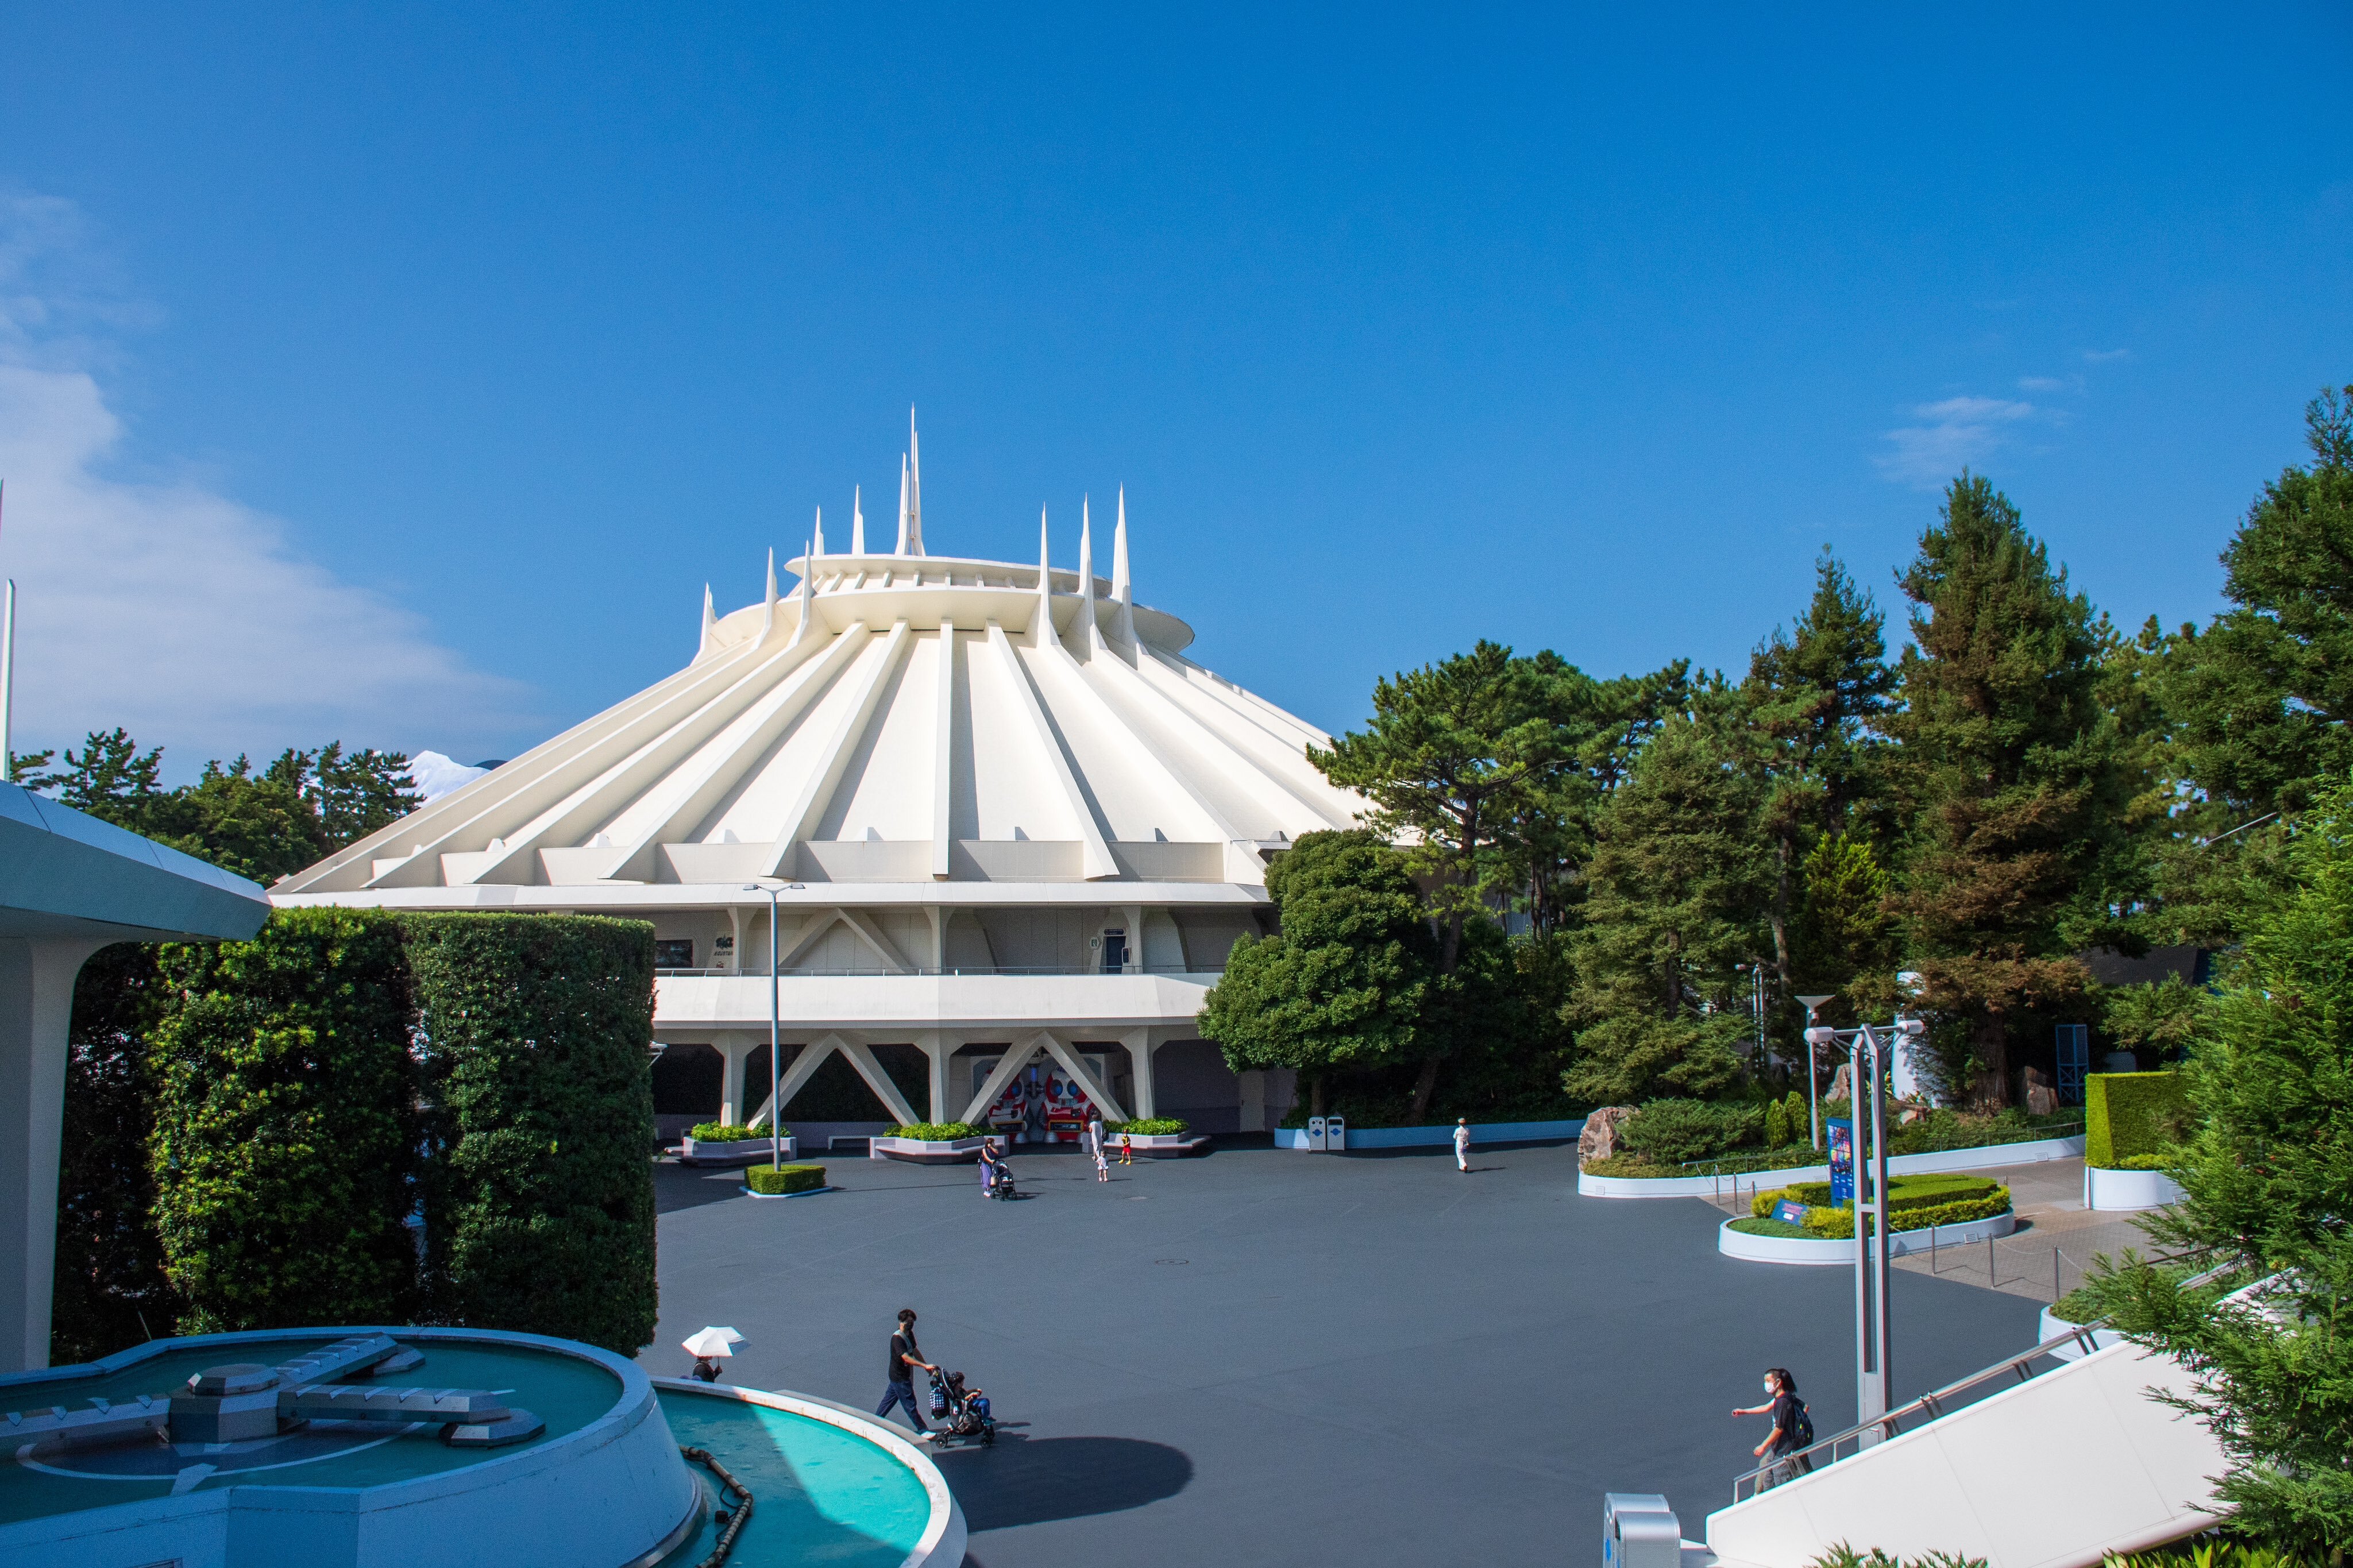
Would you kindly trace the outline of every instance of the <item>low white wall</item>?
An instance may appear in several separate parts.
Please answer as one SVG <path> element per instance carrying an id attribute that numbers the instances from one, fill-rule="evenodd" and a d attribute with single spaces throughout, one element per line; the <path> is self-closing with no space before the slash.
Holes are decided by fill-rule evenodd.
<path id="1" fill-rule="evenodd" d="M 2054 1316 L 2047 1306 L 2040 1314 L 2037 1343 L 2048 1343 L 2061 1335 L 2069 1332 L 2077 1326 Z M 2094 1350 L 2126 1342 L 2124 1336 L 2115 1331 L 2104 1328 L 2092 1331 Z M 2079 1342 L 2072 1342 L 2052 1352 L 2055 1359 L 2070 1361 L 2078 1360 L 2087 1353 Z"/>
<path id="2" fill-rule="evenodd" d="M 2085 1165 L 2084 1196 L 2085 1208 L 2101 1211 L 2135 1212 L 2167 1206 L 2180 1200 L 2183 1191 L 2173 1178 L 2162 1171 L 2103 1169 Z"/>
<path id="3" fill-rule="evenodd" d="M 1718 1250 L 1725 1255 L 1748 1261 L 1806 1266 L 1852 1266 L 1856 1256 L 1853 1238 L 1833 1239 L 1772 1237 L 1733 1230 L 1734 1220 L 1726 1220 L 1718 1229 Z M 1936 1248 L 1947 1248 L 2012 1234 L 2017 1226 L 2014 1212 L 1980 1219 L 1890 1234 L 1891 1258 L 1932 1251 L 1931 1235 Z"/>
<path id="4" fill-rule="evenodd" d="M 1585 1124 L 1583 1119 L 1571 1120 L 1471 1125 L 1473 1147 L 1482 1144 L 1570 1140 L 1578 1137 Z M 1454 1131 L 1452 1123 L 1400 1128 L 1347 1128 L 1347 1145 L 1350 1150 L 1404 1147 L 1451 1146 Z M 1306 1129 L 1278 1129 L 1274 1133 L 1276 1148 L 1310 1151 Z"/>
<path id="5" fill-rule="evenodd" d="M 1716 1177 L 1635 1178 L 1601 1176 L 1578 1172 L 1579 1194 L 1612 1198 L 1710 1196 L 1732 1193 L 1736 1180 L 1739 1191 L 1767 1191 L 1802 1182 L 1828 1181 L 1829 1168 L 1824 1164 Z M 1891 1176 L 1941 1172 L 1962 1172 L 2082 1157 L 2085 1140 L 2078 1136 L 1893 1157 L 1887 1162 Z"/>
<path id="6" fill-rule="evenodd" d="M 2220 1447 L 2204 1425 L 2148 1397 L 2149 1386 L 2187 1394 L 2192 1380 L 2177 1364 L 2126 1343 L 2096 1352 L 1708 1517 L 1706 1542 L 1719 1559 L 1763 1568 L 1801 1568 L 1837 1542 L 1912 1559 L 1934 1551 L 1985 1559 L 1991 1568 L 2090 1568 L 2108 1552 L 2139 1551 L 2211 1522 L 2196 1506 L 2213 1500 L 2209 1477 L 2225 1468 Z"/>

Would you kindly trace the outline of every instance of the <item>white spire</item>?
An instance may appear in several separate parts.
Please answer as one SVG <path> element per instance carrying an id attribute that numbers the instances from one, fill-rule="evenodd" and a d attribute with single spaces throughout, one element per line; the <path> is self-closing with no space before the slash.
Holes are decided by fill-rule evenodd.
<path id="1" fill-rule="evenodd" d="M 797 619 L 793 636 L 788 647 L 797 647 L 804 639 L 807 633 L 811 617 L 814 567 L 805 552 L 801 580 L 797 589 Z"/>
<path id="2" fill-rule="evenodd" d="M 759 641 L 765 644 L 774 626 L 778 600 L 777 584 L 773 546 L 769 548 L 767 554 L 764 614 Z"/>
<path id="3" fill-rule="evenodd" d="M 865 552 L 860 487 L 854 487 L 851 550 L 852 555 L 862 556 Z"/>
<path id="4" fill-rule="evenodd" d="M 902 453 L 898 516 L 898 534 L 893 554 L 903 555 L 908 554 L 908 483 L 909 478 L 907 455 Z"/>
<path id="5" fill-rule="evenodd" d="M 1040 545 L 1037 606 L 1031 630 L 1033 647 L 1043 648 L 1052 640 L 1054 634 L 1052 626 L 1050 571 L 1048 546 L 1047 509 L 1041 505 L 1040 521 Z"/>
<path id="6" fill-rule="evenodd" d="M 1119 640 L 1133 649 L 1136 645 L 1127 528 L 1124 511 L 1124 486 L 1120 488 L 1115 531 L 1113 583 L 1113 596 L 1115 603 L 1115 631 Z"/>
<path id="7" fill-rule="evenodd" d="M 710 651 L 717 625 L 711 585 L 706 582 L 702 617 L 701 637 L 697 656 L 698 659 Z"/>
<path id="8" fill-rule="evenodd" d="M 820 506 L 816 509 L 816 516 L 813 542 L 811 546 L 812 553 L 822 554 L 826 552 L 826 549 L 822 526 L 822 510 Z"/>
<path id="9" fill-rule="evenodd" d="M 1082 497 L 1082 522 L 1080 550 L 1080 586 L 1081 597 L 1078 624 L 1082 649 L 1090 656 L 1100 644 L 1101 637 L 1095 619 L 1095 580 L 1092 562 L 1091 531 L 1087 500 Z"/>
<path id="10" fill-rule="evenodd" d="M 908 514 L 906 552 L 919 557 L 926 553 L 923 535 L 920 494 L 920 450 L 915 426 L 915 410 L 911 404 L 910 425 Z"/>

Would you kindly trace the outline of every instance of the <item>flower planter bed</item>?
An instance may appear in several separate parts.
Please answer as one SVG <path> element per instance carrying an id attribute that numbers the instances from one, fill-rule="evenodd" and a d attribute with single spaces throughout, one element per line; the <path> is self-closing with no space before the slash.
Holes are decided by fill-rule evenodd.
<path id="1" fill-rule="evenodd" d="M 771 1161 L 774 1152 L 771 1140 L 765 1137 L 751 1140 L 701 1141 L 689 1136 L 681 1142 L 679 1158 L 682 1165 L 719 1167 L 740 1166 Z M 782 1159 L 789 1163 L 797 1157 L 797 1142 L 788 1134 L 782 1141 Z"/>
<path id="2" fill-rule="evenodd" d="M 1742 1260 L 1793 1265 L 1852 1267 L 1857 1254 L 1853 1238 L 1832 1239 L 1761 1235 L 1734 1230 L 1736 1220 L 1725 1220 L 1718 1228 L 1718 1251 Z M 1888 1239 L 1891 1258 L 1928 1252 L 1935 1247 L 1951 1247 L 2011 1234 L 2017 1226 L 2014 1213 L 2007 1212 L 1987 1218 L 1910 1231 L 1891 1231 Z"/>
<path id="3" fill-rule="evenodd" d="M 2180 1200 L 2183 1192 L 2178 1183 L 2163 1171 L 2109 1169 L 2086 1165 L 2084 1169 L 2084 1200 L 2086 1209 L 2108 1212 L 2137 1212 L 2167 1206 Z"/>
<path id="4" fill-rule="evenodd" d="M 931 1164 L 975 1163 L 985 1139 L 979 1136 L 944 1141 L 934 1141 L 876 1135 L 870 1142 L 868 1157 Z"/>
<path id="5" fill-rule="evenodd" d="M 1613 1198 L 1713 1196 L 1738 1190 L 1769 1189 L 1799 1182 L 1829 1180 L 1826 1163 L 1775 1170 L 1731 1173 L 1719 1176 L 1650 1177 L 1602 1176 L 1579 1170 L 1577 1190 L 1581 1195 Z M 1891 1175 L 1965 1171 L 2082 1157 L 2084 1137 L 2077 1136 L 1980 1146 L 1890 1157 L 1887 1167 Z"/>

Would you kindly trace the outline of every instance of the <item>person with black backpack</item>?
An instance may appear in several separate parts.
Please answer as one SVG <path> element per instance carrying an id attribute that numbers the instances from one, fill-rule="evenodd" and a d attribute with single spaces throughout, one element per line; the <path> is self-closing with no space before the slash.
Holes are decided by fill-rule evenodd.
<path id="1" fill-rule="evenodd" d="M 1762 1382 L 1767 1400 L 1757 1406 L 1733 1409 L 1733 1416 L 1769 1414 L 1774 1426 L 1767 1439 L 1751 1450 L 1765 1472 L 1757 1487 L 1759 1492 L 1811 1472 L 1810 1459 L 1801 1451 L 1815 1443 L 1814 1430 L 1807 1406 L 1799 1397 L 1794 1377 L 1786 1368 L 1767 1368 Z"/>

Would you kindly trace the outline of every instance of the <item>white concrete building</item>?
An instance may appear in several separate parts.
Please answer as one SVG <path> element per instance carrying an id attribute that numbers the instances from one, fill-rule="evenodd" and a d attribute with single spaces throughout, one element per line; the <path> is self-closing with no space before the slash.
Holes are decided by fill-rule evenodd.
<path id="1" fill-rule="evenodd" d="M 656 1031 L 669 1067 L 710 1047 L 716 1102 L 696 1111 L 762 1124 L 768 1092 L 769 886 L 778 885 L 784 1104 L 833 1053 L 844 1055 L 897 1121 L 996 1121 L 1039 1135 L 1045 1112 L 1084 1097 L 1112 1117 L 1183 1114 L 1207 1132 L 1268 1126 L 1289 1101 L 1288 1085 L 1235 1079 L 1193 1022 L 1235 939 L 1272 925 L 1262 876 L 1267 857 L 1303 832 L 1352 826 L 1362 798 L 1330 784 L 1303 755 L 1328 736 L 1183 657 L 1194 633 L 1182 620 L 1134 600 L 1123 499 L 1108 581 L 1096 576 L 1083 508 L 1077 572 L 1048 568 L 1044 517 L 1036 566 L 926 553 L 917 462 L 910 450 L 893 550 L 869 552 L 855 507 L 849 551 L 828 553 L 821 532 L 788 569 L 799 583 L 780 596 L 772 558 L 765 599 L 720 617 L 705 594 L 700 648 L 688 668 L 271 889 L 275 903 L 607 913 L 652 921 L 659 947 Z M 912 1086 L 913 1056 L 922 1052 L 921 1092 L 904 1093 L 886 1068 L 894 1053 Z"/>

